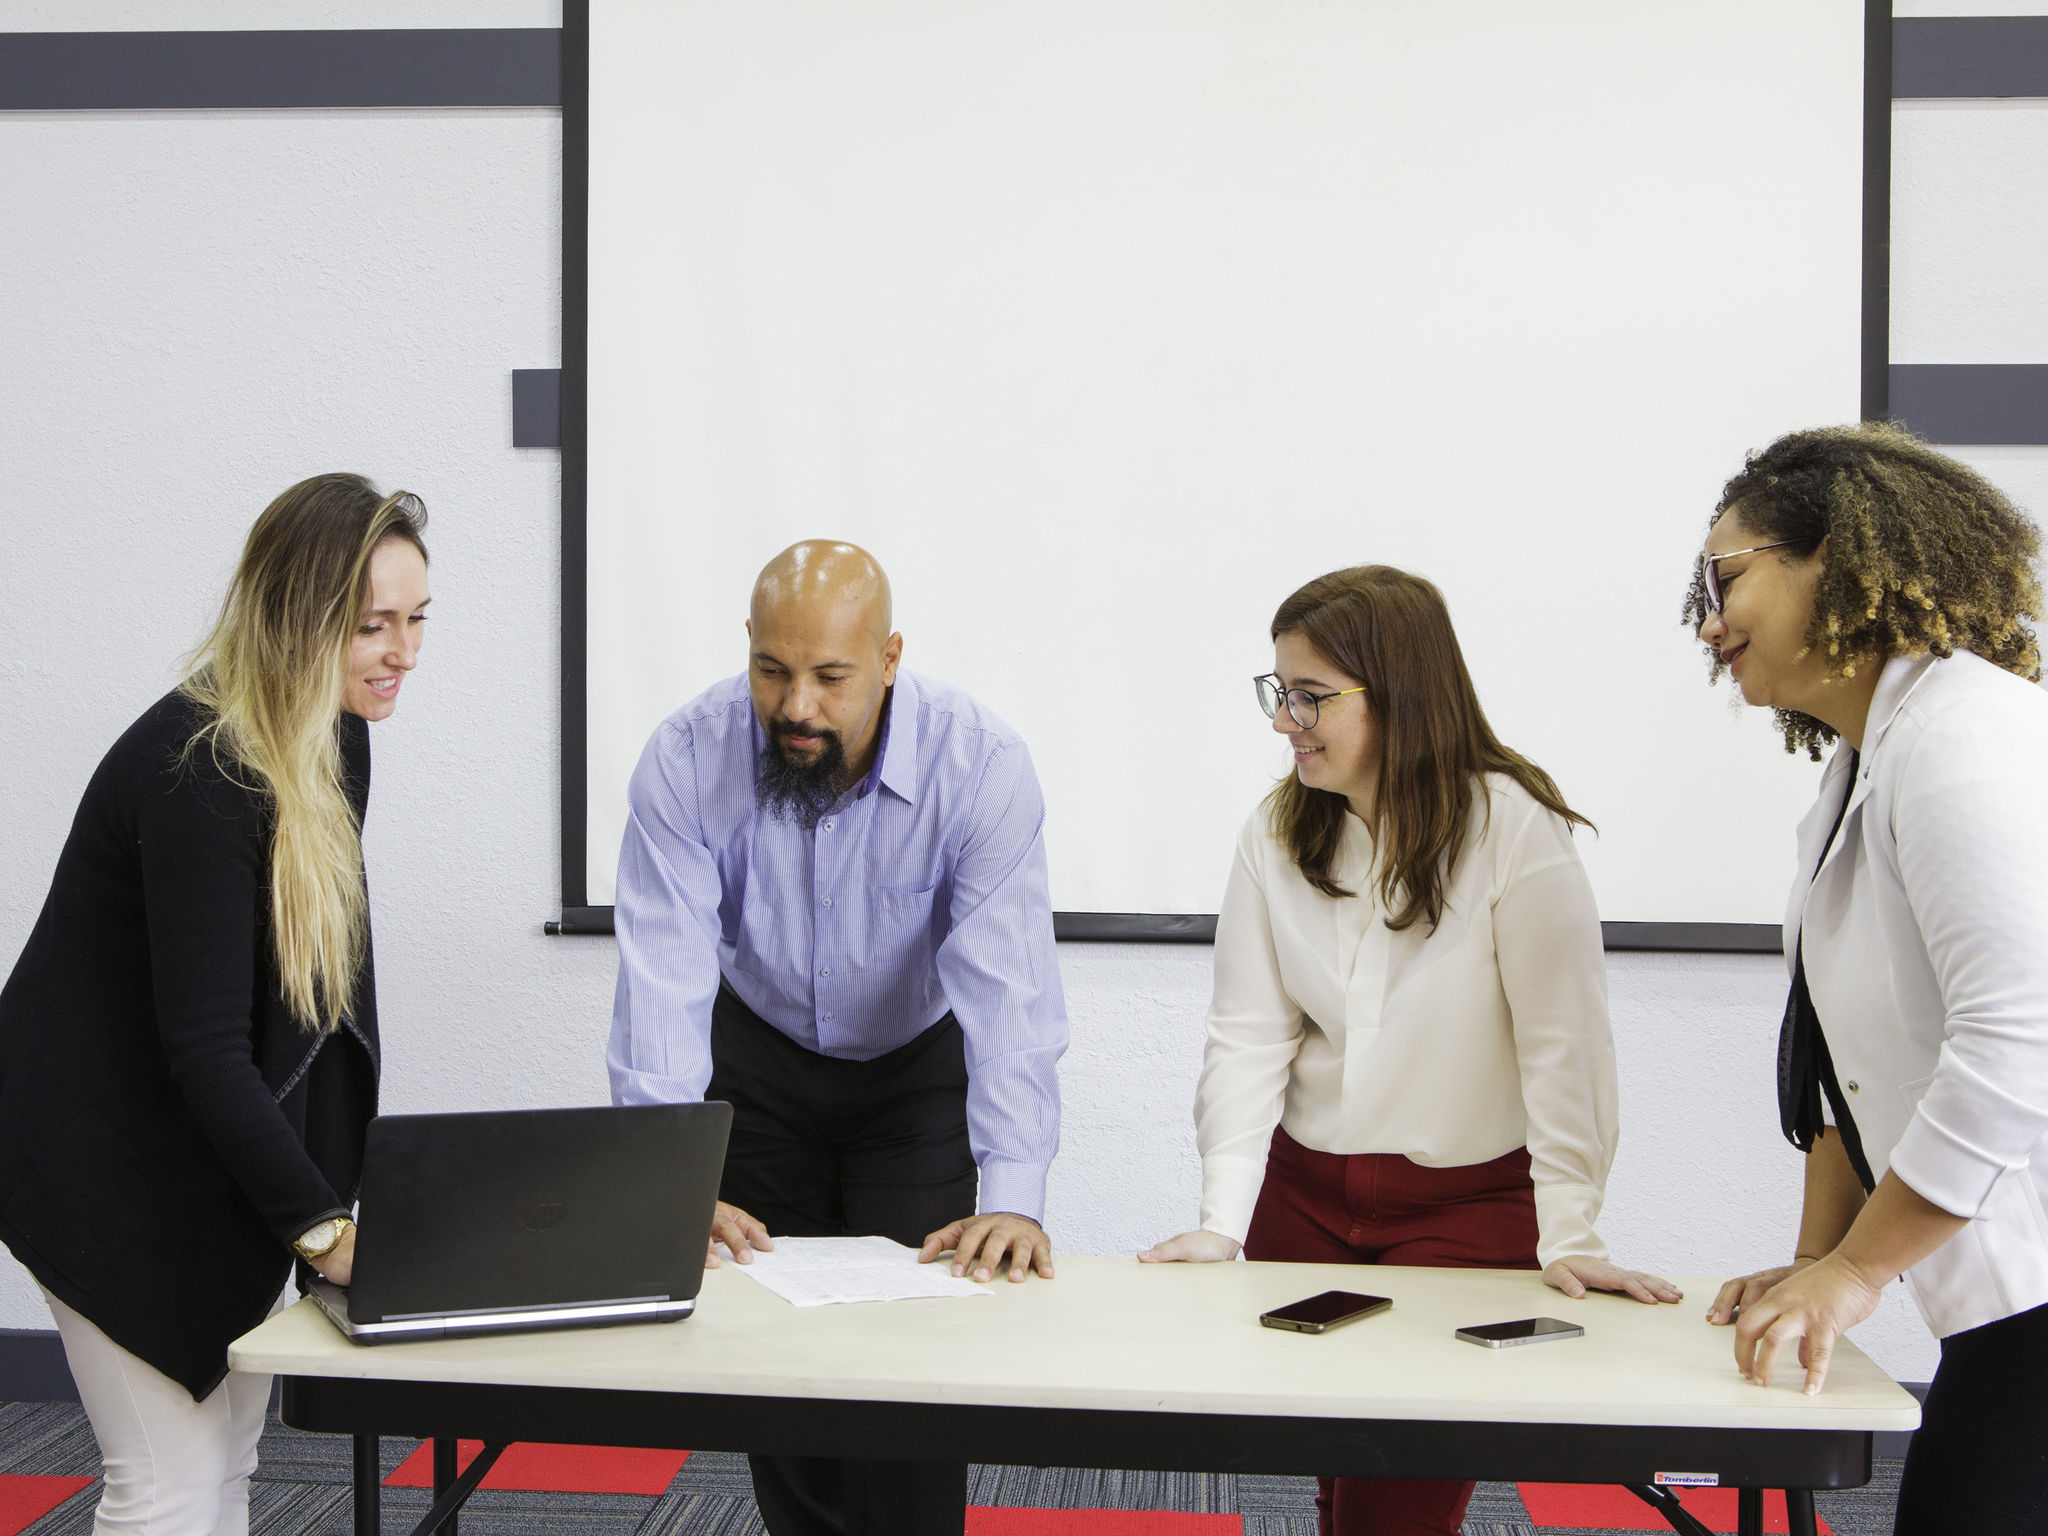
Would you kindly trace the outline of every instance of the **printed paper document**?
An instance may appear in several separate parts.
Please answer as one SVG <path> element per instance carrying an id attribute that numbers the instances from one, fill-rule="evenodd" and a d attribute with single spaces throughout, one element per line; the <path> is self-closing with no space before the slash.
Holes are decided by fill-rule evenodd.
<path id="1" fill-rule="evenodd" d="M 988 1287 L 950 1274 L 950 1259 L 921 1265 L 914 1250 L 881 1236 L 814 1238 L 775 1238 L 773 1251 L 756 1250 L 751 1263 L 735 1267 L 787 1301 L 799 1307 L 904 1299 L 985 1296 Z"/>

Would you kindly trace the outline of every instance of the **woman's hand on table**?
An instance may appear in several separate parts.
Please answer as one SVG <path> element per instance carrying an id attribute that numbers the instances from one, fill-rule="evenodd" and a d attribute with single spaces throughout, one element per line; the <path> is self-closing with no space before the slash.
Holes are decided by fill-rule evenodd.
<path id="1" fill-rule="evenodd" d="M 1739 1372 L 1758 1385 L 1768 1387 L 1782 1350 L 1796 1340 L 1797 1357 L 1805 1372 L 1804 1392 L 1812 1396 L 1823 1387 L 1837 1338 L 1875 1312 L 1882 1295 L 1882 1282 L 1874 1282 L 1853 1264 L 1837 1253 L 1799 1266 L 1752 1301 L 1742 1304 L 1736 1324 L 1735 1356 Z"/>
<path id="2" fill-rule="evenodd" d="M 716 1205 L 706 1263 L 707 1269 L 721 1266 L 718 1245 L 722 1242 L 733 1259 L 741 1265 L 752 1262 L 754 1250 L 773 1251 L 773 1242 L 764 1224 L 736 1206 L 720 1201 Z"/>
<path id="3" fill-rule="evenodd" d="M 351 1223 L 345 1230 L 339 1242 L 328 1252 L 306 1262 L 325 1279 L 338 1286 L 347 1287 L 352 1279 L 353 1256 L 356 1242 L 356 1227 Z"/>
<path id="4" fill-rule="evenodd" d="M 1605 1259 L 1570 1257 L 1554 1261 L 1543 1269 L 1543 1281 L 1573 1299 L 1583 1298 L 1590 1289 L 1625 1294 L 1645 1304 L 1674 1303 L 1683 1300 L 1683 1292 L 1669 1280 L 1655 1275 L 1622 1268 Z"/>
<path id="5" fill-rule="evenodd" d="M 1729 1280 L 1721 1286 L 1707 1312 L 1707 1320 L 1713 1325 L 1728 1325 L 1734 1323 L 1743 1310 L 1755 1302 L 1776 1285 L 1815 1262 L 1813 1258 L 1801 1257 L 1788 1265 L 1775 1267 Z"/>
<path id="6" fill-rule="evenodd" d="M 1137 1254 L 1139 1261 L 1145 1263 L 1190 1262 L 1200 1263 L 1229 1261 L 1236 1258 L 1241 1248 L 1239 1243 L 1219 1233 L 1205 1229 L 1197 1229 L 1165 1240 Z"/>

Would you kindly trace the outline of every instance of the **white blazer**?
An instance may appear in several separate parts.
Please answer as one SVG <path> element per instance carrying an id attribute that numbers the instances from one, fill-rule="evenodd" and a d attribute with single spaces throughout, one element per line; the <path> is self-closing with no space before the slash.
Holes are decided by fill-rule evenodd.
<path id="1" fill-rule="evenodd" d="M 1848 785 L 1850 749 L 1839 746 L 1798 834 L 1800 861 L 1785 928 L 1788 969 L 1803 925 L 1809 990 L 1874 1178 L 1894 1170 L 1917 1194 L 1972 1223 L 1907 1274 L 1917 1303 L 1933 1332 L 1944 1337 L 2048 1302 L 2048 941 L 2048 693 L 1972 654 L 1902 657 L 1887 662 L 1874 698 L 1856 782 Z M 1848 810 L 1824 865 L 1813 867 L 1847 788 Z"/>

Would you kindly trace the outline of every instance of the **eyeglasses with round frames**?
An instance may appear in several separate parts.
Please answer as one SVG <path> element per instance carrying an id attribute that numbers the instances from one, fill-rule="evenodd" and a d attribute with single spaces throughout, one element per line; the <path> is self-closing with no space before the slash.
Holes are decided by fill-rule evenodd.
<path id="1" fill-rule="evenodd" d="M 1718 555 L 1702 555 L 1702 565 L 1706 596 L 1711 611 L 1718 615 L 1724 610 L 1725 584 L 1720 569 L 1720 562 L 1732 558 L 1805 543 L 1803 539 L 1784 540 Z"/>
<path id="2" fill-rule="evenodd" d="M 1368 690 L 1362 686 L 1318 695 L 1301 688 L 1287 689 L 1276 673 L 1253 678 L 1260 707 L 1269 719 L 1276 718 L 1283 699 L 1290 717 L 1301 730 L 1313 729 L 1319 721 L 1320 704 L 1328 700 Z"/>

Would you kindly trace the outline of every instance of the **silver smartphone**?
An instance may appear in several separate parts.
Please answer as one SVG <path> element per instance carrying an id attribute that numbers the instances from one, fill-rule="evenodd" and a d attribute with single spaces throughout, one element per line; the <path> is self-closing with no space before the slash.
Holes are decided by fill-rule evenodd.
<path id="1" fill-rule="evenodd" d="M 1554 1318 L 1542 1317 L 1461 1328 L 1454 1334 L 1459 1340 L 1495 1349 L 1582 1336 L 1585 1331 L 1582 1326 Z"/>
<path id="2" fill-rule="evenodd" d="M 1330 1291 L 1262 1314 L 1259 1321 L 1266 1327 L 1319 1335 L 1348 1322 L 1389 1310 L 1393 1304 L 1390 1298 L 1343 1291 Z"/>

